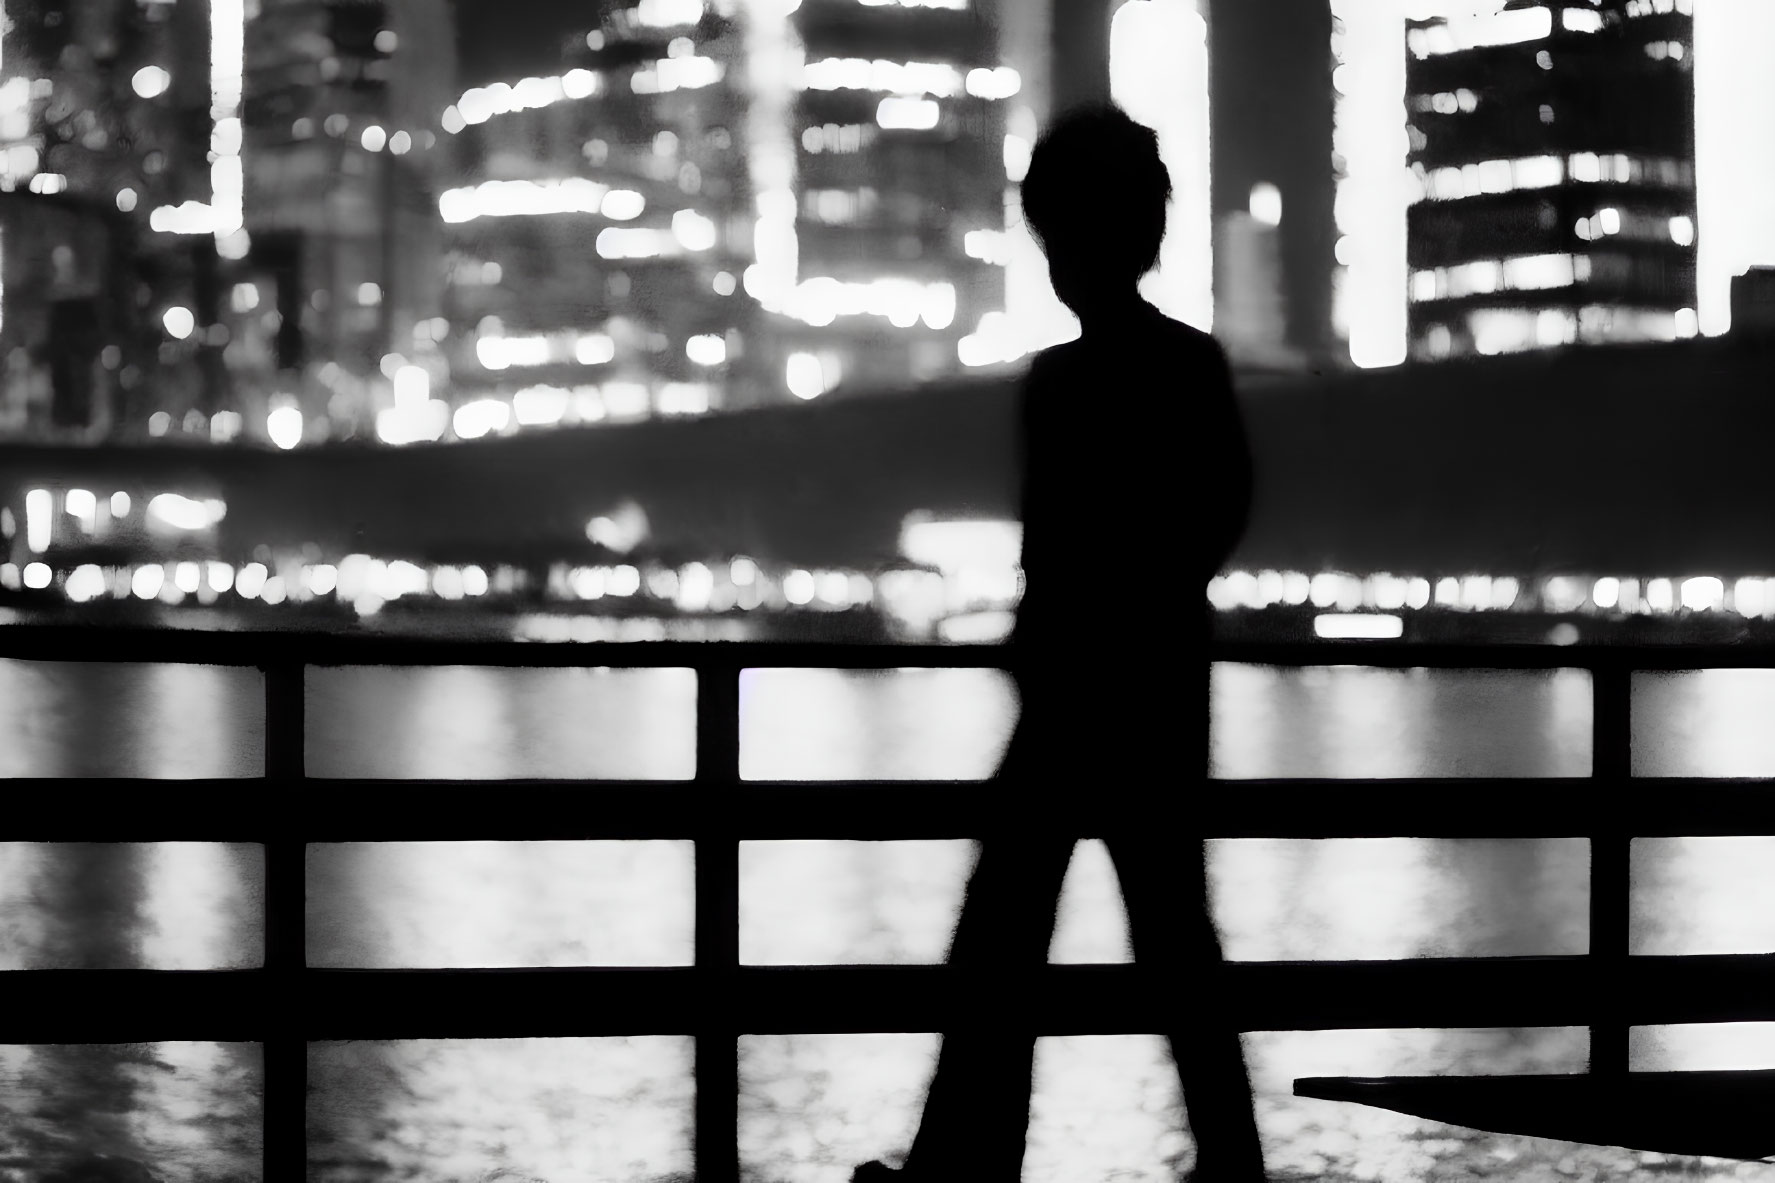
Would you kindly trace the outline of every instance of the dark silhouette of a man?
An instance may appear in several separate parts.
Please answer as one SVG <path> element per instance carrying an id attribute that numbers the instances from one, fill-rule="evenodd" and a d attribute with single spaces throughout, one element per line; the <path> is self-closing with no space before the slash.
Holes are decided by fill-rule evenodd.
<path id="1" fill-rule="evenodd" d="M 1262 1181 L 1262 1159 L 1239 1036 L 1224 1023 L 1213 983 L 1221 952 L 1209 912 L 1201 835 L 1190 827 L 1206 788 L 1207 610 L 1202 591 L 1242 534 L 1251 498 L 1251 461 L 1223 352 L 1209 335 L 1162 315 L 1139 295 L 1137 283 L 1157 262 L 1171 186 L 1154 134 L 1115 108 L 1091 108 L 1062 116 L 1037 144 L 1021 191 L 1026 220 L 1047 255 L 1054 290 L 1081 320 L 1081 337 L 1039 354 L 1025 382 L 1022 416 L 1024 594 L 1010 643 L 1021 703 L 1019 722 L 993 785 L 1011 836 L 985 838 L 950 952 L 950 963 L 1003 977 L 1006 1013 L 1014 1015 L 1027 990 L 1026 970 L 1045 964 L 1073 835 L 1017 832 L 1019 816 L 1069 816 L 1087 800 L 1117 819 L 1106 836 L 1126 903 L 1135 959 L 1178 983 L 1167 1031 L 1198 1150 L 1193 1179 L 1203 1183 Z M 902 1172 L 867 1163 L 854 1179 L 1018 1183 L 1025 1146 L 1035 1030 L 1013 1022 L 946 1033 L 919 1130 Z"/>

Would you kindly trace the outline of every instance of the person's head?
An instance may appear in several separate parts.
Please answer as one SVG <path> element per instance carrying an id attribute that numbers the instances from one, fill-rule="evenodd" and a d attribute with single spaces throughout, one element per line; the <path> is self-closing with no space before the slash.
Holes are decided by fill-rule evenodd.
<path id="1" fill-rule="evenodd" d="M 1126 302 L 1136 296 L 1138 280 L 1157 264 L 1172 186 L 1154 132 L 1112 106 L 1096 106 L 1069 111 L 1056 119 L 1035 145 L 1021 191 L 1025 220 L 1047 256 L 1053 285 L 1060 299 L 1083 318 L 1096 307 Z"/>

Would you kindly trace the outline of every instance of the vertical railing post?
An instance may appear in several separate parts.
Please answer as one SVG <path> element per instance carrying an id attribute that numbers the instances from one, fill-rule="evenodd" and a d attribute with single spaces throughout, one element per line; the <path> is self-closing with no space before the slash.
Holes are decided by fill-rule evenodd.
<path id="1" fill-rule="evenodd" d="M 305 667 L 298 661 L 281 661 L 261 666 L 265 681 L 265 775 L 272 780 L 300 779 L 305 776 L 304 752 L 305 706 Z"/>
<path id="2" fill-rule="evenodd" d="M 1588 809 L 1593 822 L 1589 831 L 1590 863 L 1589 951 L 1598 983 L 1621 979 L 1627 967 L 1631 905 L 1631 835 L 1605 823 L 1606 812 L 1622 810 L 1630 796 L 1626 782 L 1631 775 L 1631 669 L 1617 660 L 1604 660 L 1592 666 L 1593 704 L 1593 764 Z M 1590 1003 L 1600 1011 L 1590 1030 L 1590 1069 L 1594 1074 L 1627 1072 L 1629 1032 L 1614 1003 L 1618 993 L 1600 989 Z"/>
<path id="3" fill-rule="evenodd" d="M 305 771 L 305 668 L 300 661 L 284 660 L 261 665 L 265 686 L 265 757 L 266 799 L 264 836 L 266 915 L 263 971 L 268 980 L 267 997 L 289 995 L 304 967 L 305 855 L 298 810 L 284 807 L 300 799 Z M 263 1159 L 267 1178 L 294 1172 L 305 1159 L 305 1112 L 306 1043 L 302 1030 L 288 1022 L 267 1027 L 263 1038 L 264 1074 Z"/>
<path id="4" fill-rule="evenodd" d="M 739 665 L 717 658 L 697 662 L 696 808 L 699 812 L 695 853 L 695 968 L 700 1017 L 695 1030 L 696 1113 L 695 1152 L 697 1183 L 737 1183 L 739 1176 L 737 1132 L 738 1048 L 737 972 L 739 960 L 738 843 L 733 796 L 739 781 Z"/>

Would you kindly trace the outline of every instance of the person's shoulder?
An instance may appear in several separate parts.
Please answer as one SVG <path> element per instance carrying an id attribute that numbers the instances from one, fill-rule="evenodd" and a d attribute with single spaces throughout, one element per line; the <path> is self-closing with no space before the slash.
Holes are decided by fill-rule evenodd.
<path id="1" fill-rule="evenodd" d="M 1082 338 L 1074 339 L 1043 348 L 1031 357 L 1030 367 L 1031 372 L 1063 366 L 1081 356 L 1084 350 L 1085 344 Z"/>
<path id="2" fill-rule="evenodd" d="M 1211 334 L 1182 321 L 1167 316 L 1160 319 L 1161 330 L 1176 343 L 1177 347 L 1199 357 L 1224 359 L 1224 350 L 1216 338 Z"/>
<path id="3" fill-rule="evenodd" d="M 1079 339 L 1044 348 L 1031 356 L 1024 374 L 1022 384 L 1025 390 L 1031 392 L 1066 383 L 1068 374 L 1076 371 L 1086 362 Z"/>

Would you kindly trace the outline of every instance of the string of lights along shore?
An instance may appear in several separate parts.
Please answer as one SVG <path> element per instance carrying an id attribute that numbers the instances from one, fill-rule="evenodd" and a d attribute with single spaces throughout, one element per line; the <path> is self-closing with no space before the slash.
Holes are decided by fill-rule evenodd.
<path id="1" fill-rule="evenodd" d="M 1775 185 L 1775 6 L 1756 0 L 1336 0 L 1288 5 L 1225 0 L 645 0 L 509 7 L 504 27 L 484 0 L 0 0 L 0 434 L 311 444 L 350 438 L 395 445 L 911 390 L 931 381 L 1004 371 L 1076 330 L 1021 219 L 1017 189 L 1041 126 L 1097 72 L 1116 101 L 1156 131 L 1176 187 L 1169 231 L 1145 295 L 1167 313 L 1217 332 L 1241 368 L 1382 367 L 1525 350 L 1718 335 L 1730 329 L 1733 276 L 1775 260 L 1775 221 L 1758 215 Z"/>

